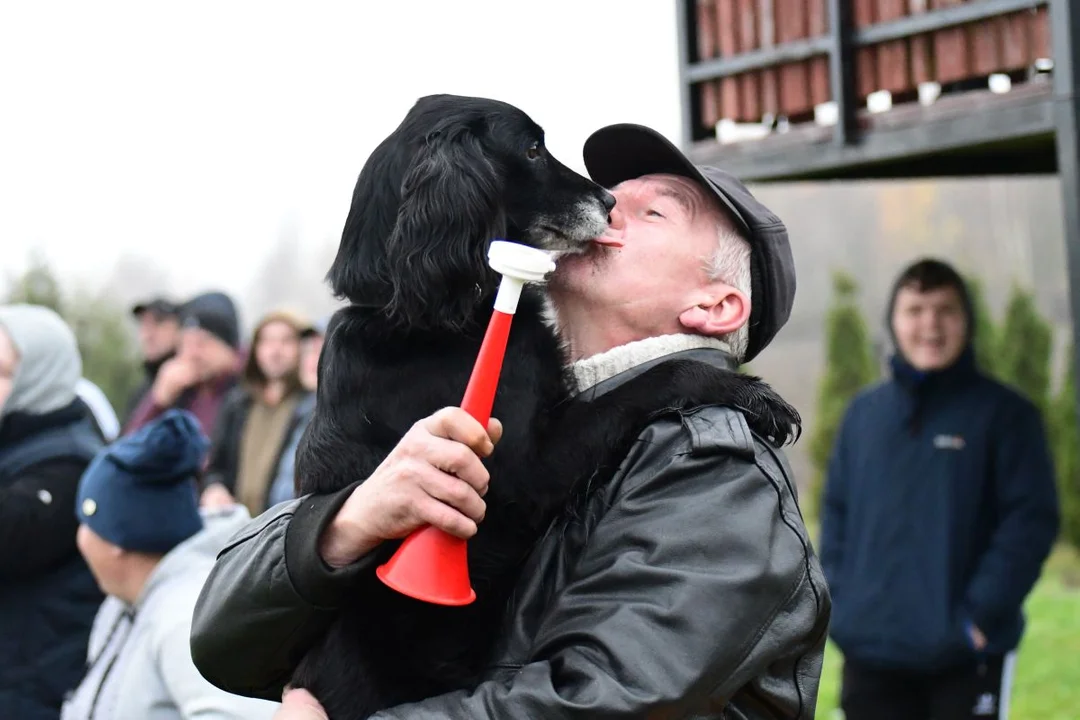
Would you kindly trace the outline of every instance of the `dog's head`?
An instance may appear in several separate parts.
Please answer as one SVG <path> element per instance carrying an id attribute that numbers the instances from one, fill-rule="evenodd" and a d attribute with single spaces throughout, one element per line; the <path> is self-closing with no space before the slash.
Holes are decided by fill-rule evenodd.
<path id="1" fill-rule="evenodd" d="M 453 329 L 467 322 L 477 302 L 494 284 L 497 276 L 487 267 L 486 252 L 491 239 L 506 239 L 558 252 L 577 252 L 604 231 L 615 198 L 598 185 L 567 168 L 546 150 L 543 130 L 522 110 L 495 100 L 444 95 L 420 98 L 396 130 L 374 151 L 360 174 L 339 249 L 327 278 L 336 294 L 353 302 L 381 306 L 390 318 L 412 327 Z"/>

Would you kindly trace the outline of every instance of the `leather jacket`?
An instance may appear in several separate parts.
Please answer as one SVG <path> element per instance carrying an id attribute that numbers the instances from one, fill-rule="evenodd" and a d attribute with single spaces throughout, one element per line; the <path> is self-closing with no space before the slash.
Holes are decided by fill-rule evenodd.
<path id="1" fill-rule="evenodd" d="M 781 452 L 751 432 L 742 414 L 726 407 L 709 406 L 651 423 L 610 482 L 588 496 L 582 510 L 557 520 L 538 544 L 522 573 L 485 681 L 474 690 L 454 692 L 376 713 L 377 719 L 516 718 L 813 718 L 831 606 L 827 585 L 802 520 L 789 467 Z M 196 606 L 191 641 L 194 662 L 209 681 L 230 692 L 276 700 L 301 656 L 330 625 L 353 577 L 374 571 L 375 553 L 342 570 L 332 570 L 318 557 L 318 537 L 353 490 L 353 486 L 331 496 L 303 497 L 276 507 L 256 519 L 223 550 Z M 624 379 L 625 372 L 598 385 L 594 394 Z"/>

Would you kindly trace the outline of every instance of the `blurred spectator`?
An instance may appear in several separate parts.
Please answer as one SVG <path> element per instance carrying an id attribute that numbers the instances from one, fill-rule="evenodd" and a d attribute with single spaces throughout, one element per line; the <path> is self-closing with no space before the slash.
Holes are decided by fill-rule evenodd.
<path id="1" fill-rule="evenodd" d="M 87 406 L 93 417 L 102 437 L 105 442 L 111 442 L 118 437 L 120 430 L 119 420 L 112 406 L 104 392 L 95 384 L 86 378 L 80 378 L 76 385 L 76 392 L 78 396 Z"/>
<path id="2" fill-rule="evenodd" d="M 295 413 L 296 421 L 283 449 L 282 455 L 277 467 L 276 475 L 271 484 L 267 502 L 267 507 L 292 499 L 296 494 L 295 471 L 295 461 L 296 451 L 301 438 L 311 418 L 316 403 L 317 377 L 318 363 L 328 320 L 322 319 L 302 333 L 299 375 L 301 385 L 307 392 L 297 405 Z"/>
<path id="3" fill-rule="evenodd" d="M 145 373 L 145 378 L 129 400 L 123 414 L 124 422 L 127 423 L 135 410 L 149 392 L 162 365 L 174 356 L 179 345 L 180 329 L 179 306 L 165 298 L 158 297 L 135 305 L 131 311 L 138 324 L 138 340 Z"/>
<path id="4" fill-rule="evenodd" d="M 196 296 L 181 307 L 179 313 L 181 322 L 180 345 L 176 355 L 162 364 L 149 391 L 135 409 L 124 430 L 124 434 L 130 434 L 171 407 L 189 410 L 198 418 L 205 433 L 212 436 L 222 403 L 226 395 L 238 383 L 239 323 L 234 303 L 227 295 L 215 291 Z"/>
<path id="5" fill-rule="evenodd" d="M 29 305 L 0 305 L 0 717 L 24 720 L 56 720 L 64 695 L 81 677 L 92 620 L 103 598 L 76 547 L 77 522 L 72 512 L 80 476 L 103 443 L 85 405 L 77 398 L 75 387 L 82 373 L 81 360 L 73 331 L 49 308 Z"/>
<path id="6" fill-rule="evenodd" d="M 250 351 L 244 371 L 243 384 L 232 391 L 223 404 L 207 471 L 203 503 L 212 506 L 238 502 L 246 506 L 252 517 L 266 510 L 271 484 L 278 471 L 290 435 L 301 419 L 296 412 L 298 404 L 310 393 L 300 383 L 299 368 L 301 337 L 310 327 L 310 323 L 287 311 L 275 311 L 262 318 L 253 332 Z"/>
<path id="7" fill-rule="evenodd" d="M 1056 536 L 1059 523 L 1054 474 L 1039 410 L 1020 394 L 978 372 L 971 341 L 975 326 L 970 298 L 961 277 L 948 264 L 924 259 L 905 270 L 895 283 L 889 308 L 889 327 L 897 352 L 891 359 L 892 379 L 861 393 L 848 408 L 834 446 L 824 495 L 820 554 L 834 600 L 830 633 L 845 656 L 840 704 L 848 720 L 916 720 L 1006 716 L 1015 652 L 1024 630 L 1023 602 L 1036 582 Z"/>
<path id="8" fill-rule="evenodd" d="M 197 476 L 210 444 L 192 413 L 172 409 L 148 425 L 101 451 L 82 476 L 74 506 L 79 522 L 78 545 L 108 601 L 102 604 L 95 619 L 88 651 L 85 676 L 63 707 L 62 720 L 117 720 L 244 719 L 271 718 L 278 704 L 229 694 L 206 682 L 191 660 L 189 638 L 193 607 L 215 558 L 231 536 L 251 518 L 240 506 L 202 517 L 197 506 Z"/>

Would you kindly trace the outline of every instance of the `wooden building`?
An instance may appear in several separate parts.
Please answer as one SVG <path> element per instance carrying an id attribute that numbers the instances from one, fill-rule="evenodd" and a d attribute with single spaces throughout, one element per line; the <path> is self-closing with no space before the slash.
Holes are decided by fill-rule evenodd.
<path id="1" fill-rule="evenodd" d="M 1057 173 L 1060 179 L 1074 341 L 1080 347 L 1080 0 L 676 0 L 679 25 L 683 147 L 697 163 L 719 165 L 750 182 L 810 179 L 885 178 Z"/>

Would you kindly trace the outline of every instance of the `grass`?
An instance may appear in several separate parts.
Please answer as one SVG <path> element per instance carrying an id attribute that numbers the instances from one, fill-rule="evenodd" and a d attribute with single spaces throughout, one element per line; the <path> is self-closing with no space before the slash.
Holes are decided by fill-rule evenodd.
<path id="1" fill-rule="evenodd" d="M 1009 715 L 1010 720 L 1071 720 L 1077 717 L 1080 706 L 1080 675 L 1077 671 L 1080 654 L 1080 553 L 1066 547 L 1059 547 L 1047 563 L 1042 577 L 1026 603 L 1028 626 L 1019 651 Z M 827 650 L 815 718 L 819 720 L 840 720 L 843 716 L 838 709 L 839 682 L 842 659 L 837 649 L 830 644 Z"/>

